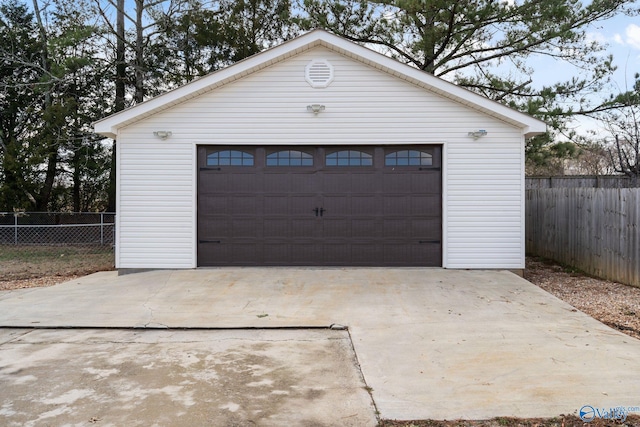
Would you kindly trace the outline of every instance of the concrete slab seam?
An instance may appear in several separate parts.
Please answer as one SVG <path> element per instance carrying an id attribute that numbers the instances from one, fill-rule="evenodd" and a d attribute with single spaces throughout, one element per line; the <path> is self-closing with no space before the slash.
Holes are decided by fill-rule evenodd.
<path id="1" fill-rule="evenodd" d="M 195 326 L 191 327 L 151 326 L 147 327 L 141 326 L 106 326 L 84 325 L 76 325 L 72 326 L 68 325 L 5 325 L 0 324 L 0 329 L 21 329 L 44 330 L 54 330 L 58 329 L 69 330 L 90 330 L 94 329 L 99 330 L 159 330 L 188 331 L 192 330 L 197 331 L 213 331 L 236 330 L 344 330 L 348 329 L 335 329 L 330 326 L 306 326 L 302 325 L 294 326 L 245 326 L 231 327 L 227 326 L 223 327 L 207 327 Z"/>
<path id="2" fill-rule="evenodd" d="M 381 422 L 381 414 L 378 408 L 373 395 L 373 390 L 368 384 L 365 377 L 363 372 L 361 366 L 355 347 L 353 343 L 353 338 L 351 332 L 348 327 L 345 327 L 349 340 L 349 344 L 354 355 L 356 367 L 357 372 L 361 380 L 364 384 L 365 391 L 370 395 L 371 403 L 374 409 L 374 414 L 378 424 Z"/>

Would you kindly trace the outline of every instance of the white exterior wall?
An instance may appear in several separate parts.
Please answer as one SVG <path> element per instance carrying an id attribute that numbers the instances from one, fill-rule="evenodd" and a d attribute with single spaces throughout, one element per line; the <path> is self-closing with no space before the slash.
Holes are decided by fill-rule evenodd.
<path id="1" fill-rule="evenodd" d="M 443 222 L 443 266 L 450 268 L 524 268 L 524 181 L 523 174 L 524 140 L 521 129 L 434 94 L 407 82 L 319 46 L 236 81 L 120 129 L 118 133 L 119 187 L 117 268 L 191 268 L 196 266 L 196 145 L 274 145 L 443 144 Z M 305 66 L 313 59 L 328 59 L 334 67 L 336 77 L 329 87 L 315 90 L 304 79 Z M 306 110 L 308 104 L 324 104 L 327 110 L 316 115 Z M 157 130 L 171 131 L 173 135 L 163 142 L 152 135 Z M 484 128 L 489 134 L 477 140 L 468 136 L 468 132 Z"/>

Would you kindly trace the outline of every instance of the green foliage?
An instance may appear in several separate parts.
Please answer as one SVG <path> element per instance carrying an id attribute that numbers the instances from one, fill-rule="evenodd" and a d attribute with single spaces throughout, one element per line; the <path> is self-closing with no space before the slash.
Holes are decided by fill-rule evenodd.
<path id="1" fill-rule="evenodd" d="M 291 13 L 292 6 L 289 0 L 223 0 L 212 3 L 205 3 L 199 0 L 186 0 L 179 11 L 167 11 L 159 9 L 149 10 L 157 26 L 156 34 L 148 45 L 147 53 L 149 60 L 148 69 L 158 71 L 149 73 L 148 79 L 155 81 L 162 87 L 179 85 L 248 57 L 291 38 L 297 34 L 297 27 Z"/>
<path id="2" fill-rule="evenodd" d="M 0 208 L 8 206 L 19 208 L 26 207 L 36 187 L 32 181 L 33 176 L 29 166 L 33 164 L 33 155 L 24 150 L 25 140 L 31 135 L 32 125 L 37 119 L 37 106 L 34 101 L 33 93 L 40 83 L 41 74 L 38 69 L 24 63 L 39 55 L 39 41 L 33 36 L 36 31 L 32 15 L 26 6 L 12 0 L 0 4 L 0 44 L 3 50 L 2 60 L 0 64 L 0 79 L 1 83 L 0 110 L 1 165 L 0 172 Z"/>
<path id="3" fill-rule="evenodd" d="M 36 18 L 29 8 L 15 0 L 6 0 L 0 6 L 0 51 L 2 82 L 0 97 L 0 125 L 2 137 L 0 191 L 0 210 L 9 211 L 16 209 L 97 209 L 95 195 L 90 203 L 80 203 L 85 193 L 95 193 L 82 180 L 82 176 L 96 176 L 106 166 L 97 162 L 102 145 L 91 132 L 91 123 L 103 114 L 108 97 L 104 93 L 105 70 L 100 67 L 100 46 L 97 42 L 95 28 L 86 24 L 88 15 L 81 7 L 82 2 L 57 0 L 53 12 L 40 11 L 48 24 L 39 32 Z M 62 206 L 58 201 L 66 198 L 71 202 Z"/>

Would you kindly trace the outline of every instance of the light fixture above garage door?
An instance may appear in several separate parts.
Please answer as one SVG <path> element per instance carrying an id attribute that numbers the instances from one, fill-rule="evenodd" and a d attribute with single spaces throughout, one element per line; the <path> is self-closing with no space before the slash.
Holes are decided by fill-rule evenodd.
<path id="1" fill-rule="evenodd" d="M 334 75 L 334 69 L 329 61 L 322 59 L 314 59 L 305 67 L 305 79 L 313 88 L 325 88 L 333 81 Z"/>

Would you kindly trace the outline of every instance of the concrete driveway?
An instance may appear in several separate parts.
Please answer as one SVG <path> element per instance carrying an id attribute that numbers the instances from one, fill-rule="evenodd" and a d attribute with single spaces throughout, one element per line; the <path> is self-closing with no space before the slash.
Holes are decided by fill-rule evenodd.
<path id="1" fill-rule="evenodd" d="M 599 407 L 640 407 L 640 341 L 609 328 L 509 272 L 393 268 L 375 269 L 224 268 L 183 271 L 157 271 L 121 276 L 113 272 L 100 273 L 49 288 L 3 293 L 0 297 L 0 326 L 22 328 L 169 328 L 172 333 L 177 328 L 221 329 L 266 328 L 327 328 L 332 325 L 346 325 L 349 332 L 308 329 L 296 332 L 322 341 L 333 337 L 318 338 L 318 333 L 335 333 L 350 343 L 341 347 L 342 360 L 353 372 L 344 386 L 321 385 L 321 389 L 371 390 L 373 405 L 364 393 L 349 395 L 347 409 L 359 408 L 357 425 L 375 425 L 373 403 L 383 419 L 484 419 L 497 416 L 544 417 L 575 413 L 584 405 Z M 13 347 L 21 344 L 16 336 L 0 346 L 10 356 L 1 359 L 0 380 L 4 383 L 12 361 Z M 346 425 L 344 421 L 333 419 L 320 425 Z M 268 331 L 276 335 L 292 332 L 288 329 Z M 312 349 L 306 354 L 328 353 Z M 265 417 L 257 425 L 270 425 Z M 134 331 L 144 337 L 151 331 Z M 293 357 L 292 370 L 298 369 Z M 314 356 L 307 363 L 316 363 Z"/>

